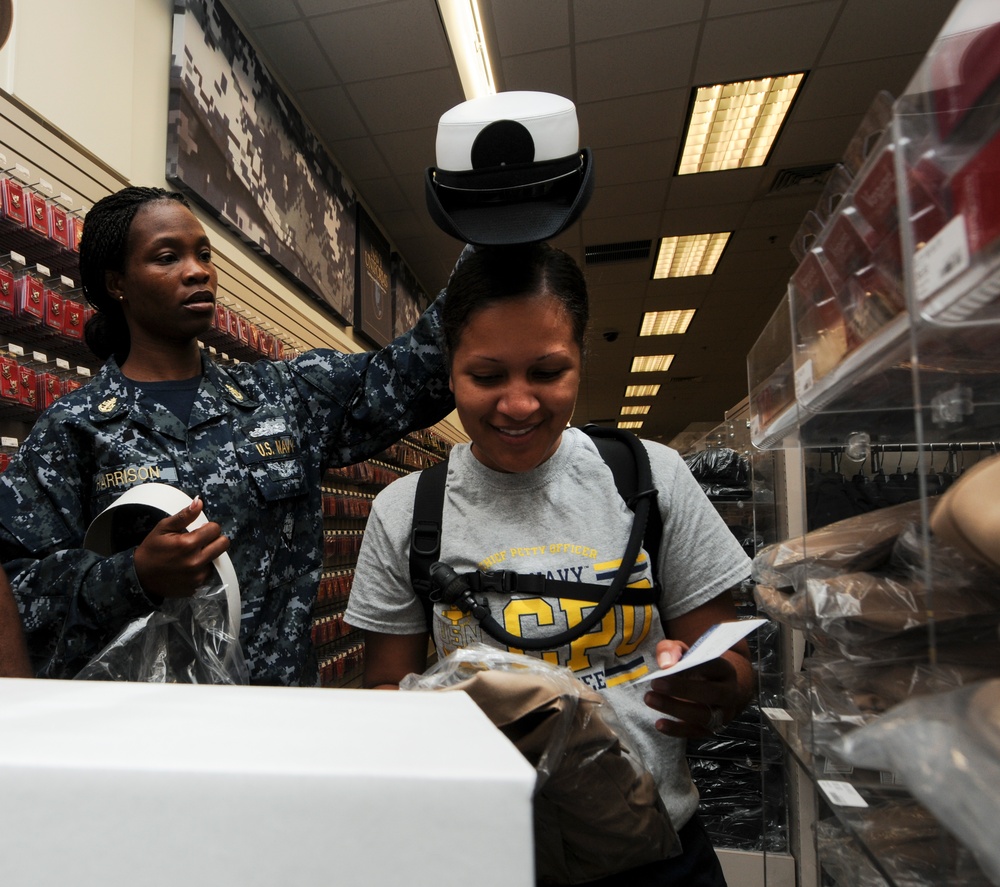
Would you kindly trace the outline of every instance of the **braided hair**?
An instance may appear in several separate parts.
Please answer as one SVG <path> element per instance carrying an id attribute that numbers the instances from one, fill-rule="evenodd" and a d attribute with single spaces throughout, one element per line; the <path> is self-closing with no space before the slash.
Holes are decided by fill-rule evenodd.
<path id="1" fill-rule="evenodd" d="M 109 294 L 106 285 L 106 271 L 123 272 L 126 265 L 129 233 L 136 214 L 144 204 L 158 200 L 174 200 L 189 208 L 189 204 L 181 194 L 154 187 L 127 187 L 96 202 L 86 215 L 79 250 L 79 270 L 84 295 L 95 311 L 85 327 L 85 341 L 92 352 L 103 361 L 113 355 L 120 364 L 127 358 L 130 348 L 130 332 L 120 303 Z"/>

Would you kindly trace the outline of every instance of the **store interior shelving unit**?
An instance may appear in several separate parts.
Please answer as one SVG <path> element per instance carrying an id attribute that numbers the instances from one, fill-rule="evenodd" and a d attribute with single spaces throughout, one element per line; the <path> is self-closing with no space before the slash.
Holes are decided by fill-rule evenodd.
<path id="1" fill-rule="evenodd" d="M 335 687 L 358 686 L 365 660 L 363 632 L 346 625 L 343 617 L 350 591 L 357 555 L 372 502 L 379 491 L 402 475 L 429 467 L 447 456 L 450 445 L 432 431 L 420 431 L 391 446 L 375 459 L 328 471 L 324 490 L 324 521 L 325 543 L 324 570 L 314 611 L 313 638 L 319 661 L 321 685 Z"/>
<path id="2" fill-rule="evenodd" d="M 856 141 L 862 150 L 844 163 L 843 176 L 806 221 L 793 248 L 800 262 L 784 301 L 749 356 L 751 439 L 759 455 L 779 464 L 784 481 L 775 496 L 800 573 L 785 588 L 768 587 L 791 576 L 777 575 L 777 548 L 765 549 L 755 561 L 758 604 L 780 624 L 786 640 L 781 686 L 761 697 L 769 723 L 798 769 L 801 786 L 793 827 L 800 831 L 799 884 L 989 885 L 989 856 L 893 769 L 852 766 L 843 739 L 888 717 L 902 703 L 1000 675 L 1000 598 L 994 579 L 986 593 L 996 594 L 995 608 L 947 615 L 939 605 L 952 556 L 930 531 L 928 522 L 943 489 L 981 458 L 996 454 L 1000 437 L 1000 10 L 993 4 L 961 0 L 902 96 L 874 108 Z M 895 621 L 860 643 L 868 613 L 862 605 L 849 618 L 829 609 L 834 589 L 876 575 L 875 567 L 839 572 L 818 556 L 833 513 L 821 514 L 810 478 L 837 482 L 838 473 L 852 496 L 861 485 L 883 494 L 901 491 L 892 481 L 907 479 L 912 518 L 907 524 L 909 563 L 901 581 L 907 590 L 881 617 Z M 882 497 L 881 502 L 858 501 L 852 539 L 845 530 L 839 553 L 864 546 L 882 511 L 904 500 Z M 971 620 L 970 644 L 986 638 L 973 677 L 966 678 L 952 656 Z M 983 783 L 980 790 L 996 796 L 1000 786 Z"/>
<path id="3" fill-rule="evenodd" d="M 78 244 L 88 205 L 126 184 L 101 163 L 8 97 L 0 97 L 0 260 L 0 471 L 4 468 L 42 410 L 63 393 L 85 383 L 101 366 L 83 342 L 83 327 L 90 314 L 78 282 Z M 440 460 L 452 444 L 433 430 L 415 432 L 374 459 L 329 472 L 324 494 L 325 566 L 314 610 L 313 633 L 324 686 L 345 686 L 357 682 L 363 665 L 363 642 L 358 632 L 350 632 L 342 620 L 355 560 L 372 498 L 376 492 L 396 477 Z M 283 302 L 233 256 L 230 248 L 214 251 L 219 277 L 217 314 L 202 344 L 221 365 L 264 358 L 285 359 L 308 347 L 332 344 L 320 338 L 307 312 L 281 311 Z"/>
<path id="4" fill-rule="evenodd" d="M 713 739 L 689 742 L 688 763 L 701 795 L 699 813 L 724 866 L 730 887 L 794 887 L 795 875 L 790 832 L 789 765 L 782 743 L 766 726 L 759 699 L 772 699 L 772 693 L 765 692 Z M 751 558 L 764 545 L 780 539 L 773 503 L 775 452 L 755 452 L 750 439 L 748 398 L 728 411 L 720 424 L 703 435 L 681 444 L 681 454 L 722 518 Z M 781 633 L 775 624 L 764 626 L 748 638 L 760 688 L 773 687 L 781 660 Z M 759 615 L 749 585 L 737 590 L 736 601 L 740 619 Z"/>

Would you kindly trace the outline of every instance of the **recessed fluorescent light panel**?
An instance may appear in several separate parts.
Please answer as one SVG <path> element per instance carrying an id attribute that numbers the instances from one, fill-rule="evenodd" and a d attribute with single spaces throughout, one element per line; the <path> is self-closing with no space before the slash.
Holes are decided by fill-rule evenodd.
<path id="1" fill-rule="evenodd" d="M 719 84 L 697 88 L 690 115 L 687 134 L 678 168 L 678 175 L 760 166 L 764 164 L 804 77 L 804 72 L 745 81 Z"/>
<path id="2" fill-rule="evenodd" d="M 643 405 L 641 406 L 623 406 L 621 409 L 620 415 L 626 416 L 629 415 L 647 415 L 651 408 L 649 405 Z"/>
<path id="3" fill-rule="evenodd" d="M 625 398 L 640 397 L 653 397 L 657 395 L 660 388 L 660 384 L 654 384 L 650 385 L 630 385 L 625 388 Z"/>
<path id="4" fill-rule="evenodd" d="M 496 90 L 488 50 L 477 0 L 436 0 L 445 31 L 448 38 L 466 100 L 494 94 Z"/>
<path id="5" fill-rule="evenodd" d="M 631 429 L 636 430 L 641 429 L 643 425 L 643 421 L 619 421 L 616 426 L 621 429 Z"/>
<path id="6" fill-rule="evenodd" d="M 671 354 L 659 355 L 637 356 L 633 359 L 630 371 L 634 373 L 639 372 L 663 372 L 667 371 L 675 355 Z"/>
<path id="7" fill-rule="evenodd" d="M 659 279 L 709 275 L 713 273 L 732 232 L 720 232 L 707 234 L 671 236 L 662 238 L 660 244 L 654 267 L 652 278 Z"/>
<path id="8" fill-rule="evenodd" d="M 639 334 L 641 336 L 654 336 L 661 335 L 682 334 L 686 332 L 695 313 L 695 309 L 683 309 L 663 311 L 645 312 Z"/>

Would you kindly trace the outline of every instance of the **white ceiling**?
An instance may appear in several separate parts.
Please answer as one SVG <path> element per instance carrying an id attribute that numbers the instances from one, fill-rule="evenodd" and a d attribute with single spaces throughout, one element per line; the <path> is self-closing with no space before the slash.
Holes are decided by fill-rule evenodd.
<path id="1" fill-rule="evenodd" d="M 594 152 L 596 188 L 583 218 L 554 242 L 584 262 L 585 247 L 651 240 L 654 250 L 641 260 L 585 265 L 592 296 L 592 341 L 574 423 L 617 420 L 627 383 L 662 382 L 640 434 L 668 442 L 692 423 L 716 423 L 747 394 L 746 355 L 779 302 L 795 263 L 788 247 L 806 212 L 816 206 L 822 183 L 814 180 L 772 191 L 778 173 L 837 162 L 879 89 L 899 95 L 955 3 L 950 0 L 480 0 L 500 89 L 553 91 L 576 102 L 582 144 Z M 351 182 L 379 226 L 428 293 L 444 284 L 461 246 L 434 226 L 424 203 L 423 170 L 434 163 L 436 120 L 463 97 L 434 0 L 223 0 L 269 67 Z M 673 175 L 690 95 L 699 85 L 805 70 L 805 85 L 765 167 L 681 177 Z M 715 275 L 668 281 L 650 280 L 656 240 L 663 235 L 734 231 Z M 686 335 L 637 339 L 643 311 L 692 307 L 698 311 Z M 633 353 L 676 353 L 668 373 L 629 374 Z M 612 344 L 599 335 L 612 328 L 620 333 Z"/>

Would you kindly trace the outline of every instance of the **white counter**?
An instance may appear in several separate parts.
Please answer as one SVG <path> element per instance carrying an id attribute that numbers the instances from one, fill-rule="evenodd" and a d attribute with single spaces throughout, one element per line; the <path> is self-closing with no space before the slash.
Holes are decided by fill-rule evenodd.
<path id="1" fill-rule="evenodd" d="M 6 887 L 89 887 L 207 885 L 214 887 L 294 887 L 298 885 L 514 887 L 533 884 L 531 817 L 532 768 L 464 693 L 299 689 L 0 679 L 0 883 Z"/>

